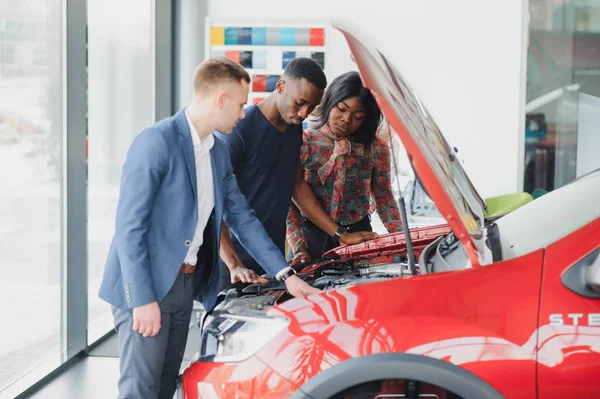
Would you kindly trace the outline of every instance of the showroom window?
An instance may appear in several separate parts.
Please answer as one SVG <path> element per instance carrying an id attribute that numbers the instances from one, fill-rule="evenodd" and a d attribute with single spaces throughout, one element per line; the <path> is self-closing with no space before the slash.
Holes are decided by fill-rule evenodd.
<path id="1" fill-rule="evenodd" d="M 112 329 L 113 322 L 110 306 L 97 296 L 104 266 L 113 234 L 121 171 L 126 154 L 134 135 L 154 122 L 154 56 L 153 45 L 154 23 L 154 2 L 145 0 L 88 0 L 88 300 L 88 342 L 92 343 Z"/>
<path id="2" fill-rule="evenodd" d="M 5 321 L 0 331 L 0 398 L 26 395 L 44 383 L 51 372 L 68 365 L 68 361 L 93 347 L 114 328 L 110 306 L 97 297 L 100 280 L 113 233 L 121 168 L 128 148 L 135 134 L 155 121 L 157 112 L 163 117 L 170 112 L 170 75 L 171 51 L 170 14 L 167 3 L 142 0 L 130 0 L 125 3 L 114 0 L 38 0 L 0 1 L 0 293 L 0 313 Z M 156 105 L 157 67 L 161 73 L 161 106 Z"/>
<path id="3" fill-rule="evenodd" d="M 0 331 L 0 392 L 49 359 L 65 351 L 64 305 L 64 252 L 65 232 L 63 205 L 63 141 L 65 137 L 63 114 L 64 83 L 63 78 L 63 0 L 46 0 L 42 1 L 0 1 L 0 280 L 2 327 Z"/>
<path id="4" fill-rule="evenodd" d="M 590 171 L 600 167 L 600 135 L 597 131 L 600 124 L 600 0 L 530 0 L 530 11 L 529 42 L 527 58 L 527 73 L 525 135 L 525 165 L 524 188 L 535 197 L 557 188 Z"/>

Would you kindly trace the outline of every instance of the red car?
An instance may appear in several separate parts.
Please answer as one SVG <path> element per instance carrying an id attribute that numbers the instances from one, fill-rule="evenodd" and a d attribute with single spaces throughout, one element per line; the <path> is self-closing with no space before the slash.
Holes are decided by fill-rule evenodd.
<path id="1" fill-rule="evenodd" d="M 302 299 L 293 299 L 277 280 L 224 294 L 220 303 L 202 322 L 202 343 L 198 355 L 181 376 L 177 394 L 186 399 L 249 398 L 375 399 L 386 398 L 542 398 L 598 398 L 600 392 L 600 170 L 590 173 L 495 220 L 486 219 L 485 203 L 472 185 L 455 154 L 427 112 L 390 61 L 353 25 L 334 23 L 347 39 L 366 86 L 373 92 L 386 117 L 403 142 L 417 175 L 448 224 L 411 230 L 408 241 L 403 233 L 391 234 L 356 246 L 340 248 L 298 271 L 299 276 L 324 291 Z"/>

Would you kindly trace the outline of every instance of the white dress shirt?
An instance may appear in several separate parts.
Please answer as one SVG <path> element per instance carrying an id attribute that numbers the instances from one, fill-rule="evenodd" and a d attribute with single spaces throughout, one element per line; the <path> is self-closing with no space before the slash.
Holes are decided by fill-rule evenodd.
<path id="1" fill-rule="evenodd" d="M 198 220 L 192 241 L 186 256 L 184 262 L 192 265 L 196 265 L 198 251 L 203 242 L 203 234 L 214 206 L 214 187 L 210 151 L 214 144 L 214 136 L 211 134 L 202 141 L 200 139 L 186 109 L 185 114 L 189 126 L 194 148 L 194 154 L 196 171 L 197 187 Z"/>

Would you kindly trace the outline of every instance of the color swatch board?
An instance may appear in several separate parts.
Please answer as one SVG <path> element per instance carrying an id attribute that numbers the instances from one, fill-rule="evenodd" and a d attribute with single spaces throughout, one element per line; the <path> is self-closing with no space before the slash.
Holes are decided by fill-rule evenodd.
<path id="1" fill-rule="evenodd" d="M 213 22 L 209 20 L 206 25 L 209 26 L 207 49 L 207 57 L 225 56 L 238 62 L 247 69 L 252 78 L 249 103 L 255 103 L 260 101 L 276 88 L 276 84 L 285 68 L 291 60 L 297 57 L 306 57 L 311 58 L 318 62 L 322 68 L 326 69 L 326 28 L 315 26 L 247 26 L 239 26 L 231 24 Z"/>

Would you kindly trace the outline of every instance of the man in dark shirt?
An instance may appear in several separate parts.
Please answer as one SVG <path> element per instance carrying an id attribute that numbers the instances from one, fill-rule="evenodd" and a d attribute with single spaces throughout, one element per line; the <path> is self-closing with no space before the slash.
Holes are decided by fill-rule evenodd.
<path id="1" fill-rule="evenodd" d="M 327 83 L 325 75 L 318 63 L 311 59 L 300 57 L 291 61 L 286 68 L 274 91 L 263 102 L 247 107 L 245 118 L 239 121 L 231 135 L 220 135 L 219 138 L 227 143 L 234 172 L 240 189 L 274 243 L 284 252 L 286 235 L 286 218 L 292 196 L 300 199 L 297 205 L 313 222 L 332 235 L 340 229 L 322 208 L 308 185 L 304 182 L 299 161 L 299 155 L 302 143 L 302 123 L 319 103 Z M 221 289 L 231 288 L 236 282 L 238 287 L 246 283 L 265 282 L 257 275 L 264 274 L 263 270 L 223 224 L 221 235 Z M 343 237 L 340 242 L 348 244 L 362 241 L 375 237 L 375 233 L 342 233 Z"/>

